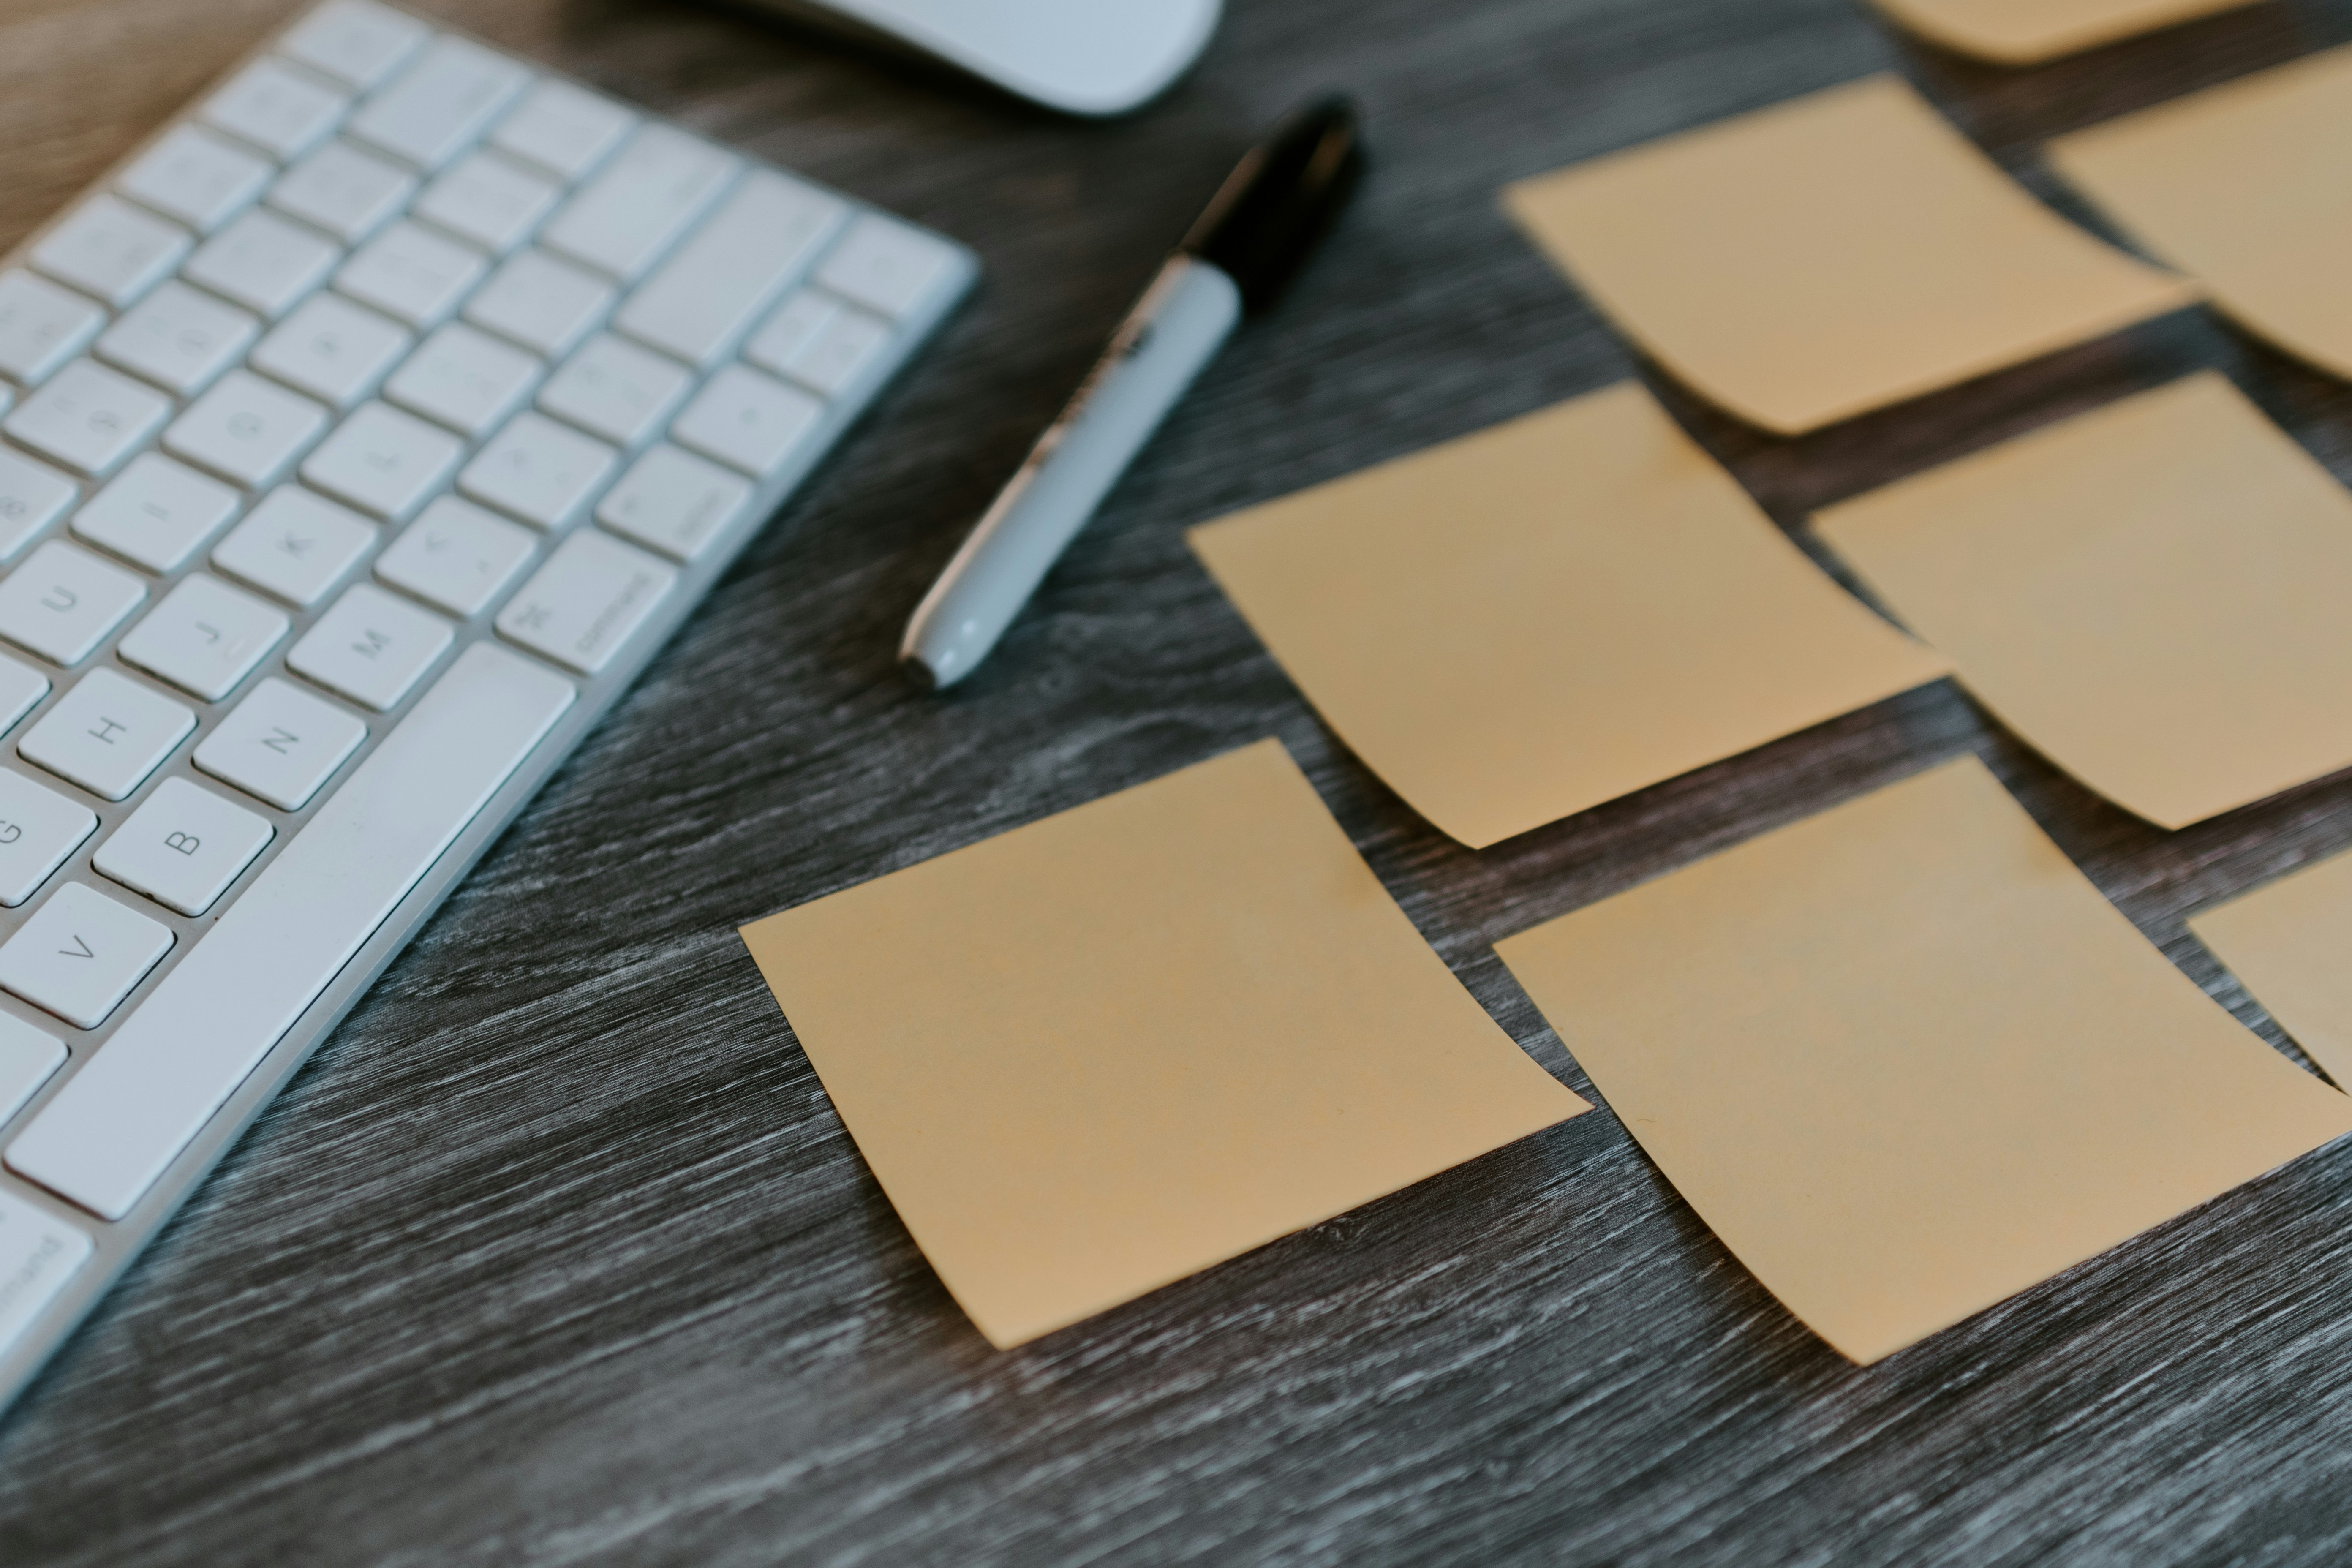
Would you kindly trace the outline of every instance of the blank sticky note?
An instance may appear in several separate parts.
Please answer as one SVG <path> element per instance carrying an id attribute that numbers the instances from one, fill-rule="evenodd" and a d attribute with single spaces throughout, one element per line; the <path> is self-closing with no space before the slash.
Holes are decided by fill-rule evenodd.
<path id="1" fill-rule="evenodd" d="M 2352 855 L 2339 855 L 2208 910 L 2189 921 L 2189 929 L 2233 972 L 2250 993 L 2317 1063 L 2341 1084 L 2352 1082 Z"/>
<path id="2" fill-rule="evenodd" d="M 2337 376 L 2352 376 L 2352 48 L 2339 48 L 2059 139 L 2048 150 L 2057 169 L 2147 248 L 2203 281 L 2219 307 L 2248 331 Z"/>
<path id="3" fill-rule="evenodd" d="M 1194 530 L 1192 544 L 1266 646 L 1355 752 L 1436 826 L 1476 848 L 1937 679 L 1949 666 L 1842 590 L 1780 532 L 1637 384 L 1624 384 Z"/>
<path id="4" fill-rule="evenodd" d="M 2352 764 L 2352 495 L 2220 376 L 2207 372 L 2029 435 L 1822 512 L 1819 531 L 1908 626 L 1955 659 L 1961 681 L 2022 738 L 2088 786 L 2158 825 L 2176 828 Z"/>
<path id="5" fill-rule="evenodd" d="M 1832 1346 L 1857 1363 L 1876 1361 L 2351 1130 L 2352 1103 L 2238 1026 L 2097 893 L 1973 758 L 1940 767 L 1501 942 L 1497 950 L 1622 1121 L 1704 1221 L 1768 1289 Z"/>
<path id="6" fill-rule="evenodd" d="M 1521 1052 L 1464 989 L 1382 889 L 1278 743 L 1268 741 L 743 928 L 742 936 L 876 1178 L 953 1296 L 993 1344 L 1020 1343 L 1382 1195 L 1590 1108 Z"/>
<path id="7" fill-rule="evenodd" d="M 1506 205 L 1547 251 L 1646 353 L 1685 383 L 1734 414 L 1770 431 L 1796 435 L 2094 338 L 2189 301 L 2193 287 L 2102 244 L 2038 204 L 1896 78 L 1880 75 L 1511 185 Z"/>
<path id="8" fill-rule="evenodd" d="M 1953 50 L 2004 65 L 2031 65 L 2248 5 L 2253 0 L 1875 0 L 1881 10 L 1921 37 Z"/>

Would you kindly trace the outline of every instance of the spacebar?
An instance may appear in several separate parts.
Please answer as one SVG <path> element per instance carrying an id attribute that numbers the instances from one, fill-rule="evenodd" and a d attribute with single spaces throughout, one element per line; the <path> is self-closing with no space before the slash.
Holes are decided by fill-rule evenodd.
<path id="1" fill-rule="evenodd" d="M 397 906 L 572 702 L 572 684 L 493 645 L 477 644 L 467 650 L 89 1062 L 6 1149 L 7 1166 L 104 1219 L 121 1219 Z"/>

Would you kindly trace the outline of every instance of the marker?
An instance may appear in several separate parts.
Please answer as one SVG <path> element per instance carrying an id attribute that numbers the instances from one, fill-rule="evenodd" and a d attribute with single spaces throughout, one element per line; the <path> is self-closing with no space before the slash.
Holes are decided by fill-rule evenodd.
<path id="1" fill-rule="evenodd" d="M 986 657 L 1065 549 L 1241 320 L 1266 310 L 1291 279 L 1351 195 L 1364 167 L 1356 111 L 1349 99 L 1334 96 L 1297 111 L 1243 159 L 1119 326 L 1099 361 L 992 505 L 916 610 L 900 647 L 900 667 L 919 690 L 937 690 L 962 679 Z"/>

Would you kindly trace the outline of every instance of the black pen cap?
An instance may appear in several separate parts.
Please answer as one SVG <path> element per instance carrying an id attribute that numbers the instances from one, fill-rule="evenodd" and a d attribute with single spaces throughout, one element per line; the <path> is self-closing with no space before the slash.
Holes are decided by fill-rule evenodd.
<path id="1" fill-rule="evenodd" d="M 1362 176 L 1365 162 L 1355 105 L 1344 95 L 1332 95 L 1295 112 L 1238 164 L 1181 244 L 1181 249 L 1219 267 L 1237 284 L 1245 313 L 1257 314 L 1275 301 L 1344 207 Z"/>

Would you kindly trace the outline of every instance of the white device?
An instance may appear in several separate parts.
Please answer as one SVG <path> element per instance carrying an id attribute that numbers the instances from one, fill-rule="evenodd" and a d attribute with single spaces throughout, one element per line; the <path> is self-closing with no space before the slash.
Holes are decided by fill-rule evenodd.
<path id="1" fill-rule="evenodd" d="M 1048 107 L 1080 116 L 1113 116 L 1134 110 L 1171 86 L 1201 55 L 1219 22 L 1222 0 L 751 0 L 751 4 L 872 41 L 928 55 Z"/>
<path id="2" fill-rule="evenodd" d="M 372 0 L 325 0 L 0 264 L 0 1404 L 15 1394 L 631 680 L 744 544 L 967 289 L 978 269 L 967 249 Z"/>

